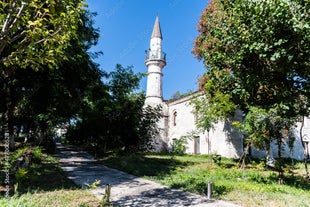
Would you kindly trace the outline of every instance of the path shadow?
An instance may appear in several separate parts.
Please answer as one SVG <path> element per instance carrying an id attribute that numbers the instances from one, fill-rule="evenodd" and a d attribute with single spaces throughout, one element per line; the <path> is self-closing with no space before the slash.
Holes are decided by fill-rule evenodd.
<path id="1" fill-rule="evenodd" d="M 195 195 L 180 190 L 168 188 L 157 188 L 141 192 L 141 193 L 131 196 L 125 196 L 121 198 L 116 201 L 112 201 L 113 206 L 142 206 L 146 207 L 157 206 L 155 207 L 162 206 L 176 207 L 187 206 L 192 206 L 210 203 L 214 203 L 216 200 L 210 200 L 199 198 Z"/>
<path id="2" fill-rule="evenodd" d="M 58 152 L 57 156 L 60 160 L 61 166 L 68 176 L 68 178 L 72 180 L 80 186 L 88 185 L 100 180 L 100 186 L 104 186 L 107 184 L 117 185 L 126 183 L 134 186 L 139 184 L 138 177 L 149 176 L 159 176 L 173 173 L 173 171 L 177 168 L 183 167 L 187 165 L 191 165 L 194 163 L 188 162 L 182 162 L 168 156 L 164 158 L 143 156 L 139 155 L 129 155 L 118 158 L 109 157 L 98 161 L 92 156 L 80 148 L 77 148 L 73 146 L 57 146 Z"/>

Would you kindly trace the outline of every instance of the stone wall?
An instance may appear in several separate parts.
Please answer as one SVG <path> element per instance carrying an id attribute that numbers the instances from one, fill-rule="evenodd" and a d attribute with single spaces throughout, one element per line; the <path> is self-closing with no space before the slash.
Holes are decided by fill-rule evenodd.
<path id="1" fill-rule="evenodd" d="M 179 139 L 182 137 L 187 137 L 186 153 L 193 154 L 218 154 L 225 157 L 232 158 L 237 158 L 241 157 L 244 151 L 243 136 L 235 129 L 231 126 L 230 122 L 220 122 L 214 126 L 216 127 L 208 133 L 207 132 L 203 133 L 198 131 L 196 127 L 196 116 L 190 101 L 195 95 L 190 95 L 171 102 L 163 103 L 164 117 L 159 124 L 162 129 L 162 133 L 160 136 L 161 141 L 161 146 L 170 151 L 172 148 L 174 140 Z M 299 160 L 303 159 L 303 149 L 300 138 L 299 132 L 301 123 L 297 123 L 294 133 L 296 140 L 292 151 L 289 149 L 288 144 L 283 143 L 283 149 L 282 153 L 283 157 L 291 157 Z M 306 117 L 303 129 L 303 135 L 304 139 L 310 138 L 310 119 Z M 262 157 L 266 157 L 266 152 L 252 148 L 252 156 L 260 158 Z M 277 158 L 278 152 L 278 148 L 275 140 L 271 146 L 271 155 Z M 237 110 L 234 119 L 240 120 L 242 116 L 242 112 Z"/>

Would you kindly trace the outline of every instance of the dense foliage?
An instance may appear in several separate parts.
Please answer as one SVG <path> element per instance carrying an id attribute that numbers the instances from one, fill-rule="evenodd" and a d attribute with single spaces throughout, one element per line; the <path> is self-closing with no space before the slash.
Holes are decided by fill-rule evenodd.
<path id="1" fill-rule="evenodd" d="M 11 69 L 10 74 L 2 73 L 0 81 L 1 87 L 1 96 L 3 101 L 0 108 L 1 116 L 1 125 L 4 133 L 7 128 L 10 139 L 10 147 L 14 149 L 14 140 L 20 137 L 35 144 L 40 144 L 47 145 L 46 147 L 52 146 L 52 139 L 53 127 L 70 119 L 76 112 L 81 102 L 89 83 L 99 82 L 102 75 L 98 67 L 92 60 L 89 53 L 87 51 L 91 45 L 95 44 L 98 37 L 97 30 L 92 27 L 92 14 L 85 11 L 79 15 L 79 20 L 76 25 L 78 33 L 75 37 L 68 40 L 66 48 L 62 48 L 61 54 L 66 54 L 65 58 L 57 59 L 57 68 L 51 69 L 48 61 L 40 63 L 40 70 L 32 65 L 27 65 L 26 69 L 22 69 L 23 65 L 18 64 L 17 62 L 9 66 L 2 65 L 2 70 Z M 25 52 L 21 55 L 26 55 L 30 59 L 34 58 Z M 41 54 L 43 59 L 45 54 Z M 38 44 L 38 51 L 40 47 Z"/>
<path id="2" fill-rule="evenodd" d="M 0 62 L 8 68 L 15 68 L 20 67 L 25 68 L 30 66 L 33 69 L 37 70 L 43 66 L 47 66 L 53 69 L 57 64 L 57 63 L 68 57 L 65 53 L 65 49 L 70 45 L 70 41 L 77 35 L 77 30 L 80 23 L 80 16 L 83 11 L 83 1 L 79 0 L 71 0 L 65 1 L 51 0 L 41 1 L 43 0 L 27 1 L 18 0 L 10 1 L 4 0 L 6 1 L 0 1 L 0 18 L 1 26 L 0 39 Z"/>
<path id="3" fill-rule="evenodd" d="M 195 45 L 193 51 L 197 58 L 203 60 L 207 69 L 205 76 L 201 80 L 201 84 L 206 94 L 207 104 L 211 105 L 210 110 L 217 106 L 235 105 L 243 111 L 245 116 L 244 122 L 235 124 L 246 135 L 248 144 L 254 144 L 257 148 L 269 150 L 268 146 L 273 139 L 278 140 L 280 156 L 281 144 L 288 144 L 282 141 L 287 137 L 284 132 L 293 128 L 295 123 L 303 116 L 309 115 L 309 103 L 308 99 L 310 90 L 309 80 L 310 76 L 310 16 L 309 12 L 310 6 L 310 1 L 288 0 L 265 0 L 261 1 L 239 0 L 228 1 L 224 0 L 213 0 L 202 13 L 198 28 L 199 34 L 195 41 Z M 211 114 L 226 115 L 231 115 L 227 107 L 215 108 L 217 112 Z M 235 107 L 230 107 L 231 113 Z"/>
<path id="4" fill-rule="evenodd" d="M 309 36 L 310 32 L 309 22 L 310 18 L 308 13 L 310 5 L 308 1 L 287 1 L 277 0 L 255 1 L 216 1 L 211 2 L 203 13 L 200 20 L 198 29 L 200 33 L 195 42 L 194 53 L 199 59 L 203 59 L 208 70 L 204 82 L 214 86 L 206 89 L 215 95 L 215 90 L 219 90 L 223 93 L 232 95 L 232 100 L 245 110 L 248 105 L 269 108 L 281 103 L 285 105 L 283 116 L 293 116 L 297 114 L 305 114 L 309 111 L 299 110 L 295 110 L 308 103 L 306 99 L 309 95 L 309 74 L 310 66 L 309 62 L 310 44 Z"/>
<path id="5" fill-rule="evenodd" d="M 134 74 L 131 66 L 124 69 L 121 65 L 117 65 L 115 70 L 107 75 L 107 79 L 104 84 L 93 86 L 88 94 L 84 99 L 82 109 L 76 118 L 77 123 L 69 129 L 67 137 L 71 143 L 82 144 L 93 148 L 97 152 L 106 152 L 107 150 L 124 148 L 125 151 L 149 150 L 153 148 L 154 141 L 153 139 L 158 132 L 156 124 L 160 117 L 160 108 L 144 107 L 144 102 L 145 98 L 143 93 L 138 93 L 134 90 L 138 89 L 141 74 Z"/>
<path id="6" fill-rule="evenodd" d="M 85 10 L 82 0 L 58 1 L 53 0 L 43 1 L 38 0 L 31 2 L 23 2 L 18 0 L 12 2 L 4 1 L 0 2 L 0 19 L 3 23 L 0 34 L 0 52 L 1 70 L 0 83 L 1 87 L 0 96 L 2 101 L 0 107 L 1 137 L 9 139 L 11 148 L 15 148 L 15 140 L 28 142 L 38 145 L 44 145 L 46 149 L 52 149 L 53 143 L 53 135 L 57 127 L 67 128 L 70 124 L 71 141 L 91 144 L 92 146 L 108 148 L 120 147 L 140 149 L 151 149 L 151 139 L 157 132 L 155 123 L 159 117 L 159 109 L 144 107 L 144 97 L 142 93 L 136 93 L 142 75 L 134 74 L 131 67 L 127 68 L 117 65 L 116 70 L 108 74 L 101 70 L 94 60 L 100 53 L 89 53 L 89 49 L 96 44 L 99 37 L 98 29 L 93 27 L 93 14 Z"/>
<path id="7" fill-rule="evenodd" d="M 0 80 L 1 90 L 0 94 L 2 102 L 0 106 L 2 135 L 9 137 L 11 149 L 15 147 L 14 140 L 21 131 L 27 136 L 36 136 L 39 144 L 48 133 L 50 127 L 60 116 L 54 112 L 61 112 L 62 103 L 56 101 L 59 99 L 65 101 L 72 98 L 74 89 L 68 82 L 72 83 L 76 80 L 69 80 L 65 74 L 70 71 L 65 62 L 73 63 L 73 52 L 75 57 L 79 56 L 81 62 L 87 62 L 88 56 L 84 47 L 84 42 L 91 42 L 92 36 L 81 36 L 80 33 L 86 34 L 84 29 L 91 31 L 89 25 L 83 26 L 88 20 L 81 0 L 59 1 L 50 0 L 46 1 L 37 0 L 26 2 L 18 0 L 14 1 L 0 1 L 0 20 L 1 24 L 0 41 L 0 64 L 1 73 Z M 78 48 L 83 51 L 72 52 Z"/>

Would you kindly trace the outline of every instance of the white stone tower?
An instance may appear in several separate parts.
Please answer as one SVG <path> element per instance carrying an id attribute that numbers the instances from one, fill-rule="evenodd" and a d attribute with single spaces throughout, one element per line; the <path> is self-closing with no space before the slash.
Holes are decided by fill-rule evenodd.
<path id="1" fill-rule="evenodd" d="M 163 103 L 162 86 L 162 70 L 166 64 L 166 55 L 162 50 L 162 37 L 160 25 L 158 17 L 156 17 L 155 23 L 153 29 L 152 35 L 150 41 L 150 48 L 146 53 L 146 58 L 145 63 L 148 69 L 147 83 L 146 96 L 145 104 L 150 105 L 158 105 Z"/>

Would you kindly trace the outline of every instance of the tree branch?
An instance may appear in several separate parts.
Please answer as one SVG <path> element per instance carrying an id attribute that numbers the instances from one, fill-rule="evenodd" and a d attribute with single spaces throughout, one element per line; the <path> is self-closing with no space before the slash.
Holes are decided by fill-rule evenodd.
<path id="1" fill-rule="evenodd" d="M 9 42 L 11 44 L 18 39 L 23 36 L 26 32 L 25 30 L 20 33 L 16 35 L 12 38 L 11 39 Z"/>
<path id="2" fill-rule="evenodd" d="M 12 3 L 12 7 L 6 18 L 4 23 L 3 24 L 2 31 L 0 32 L 5 33 L 6 31 L 6 30 L 8 23 L 10 20 L 11 16 L 14 12 L 15 4 L 16 4 L 16 0 Z M 0 35 L 3 36 L 3 34 Z"/>
<path id="3" fill-rule="evenodd" d="M 16 4 L 16 0 L 12 3 L 12 7 L 3 24 L 3 25 L 0 36 L 0 54 L 1 54 L 8 43 L 6 40 L 7 38 L 7 36 L 10 30 L 11 29 L 13 28 L 22 12 L 26 3 L 24 2 L 22 2 L 22 4 L 20 8 L 18 9 L 17 14 L 16 14 L 14 19 L 10 19 L 13 18 L 13 13 L 15 13 L 16 9 L 15 10 Z M 13 41 L 8 41 L 11 42 Z"/>
<path id="4" fill-rule="evenodd" d="M 22 4 L 20 8 L 19 9 L 19 10 L 14 19 L 10 25 L 9 29 L 10 27 L 10 29 L 13 28 L 13 27 L 17 21 L 18 18 L 21 14 L 26 3 L 24 2 L 22 2 Z"/>
<path id="5" fill-rule="evenodd" d="M 50 33 L 50 37 L 52 37 L 59 33 L 61 30 L 61 29 L 60 27 L 57 31 L 51 34 Z M 34 43 L 37 44 L 38 44 L 47 40 L 47 38 L 42 38 L 44 39 L 39 40 L 36 42 Z"/>

